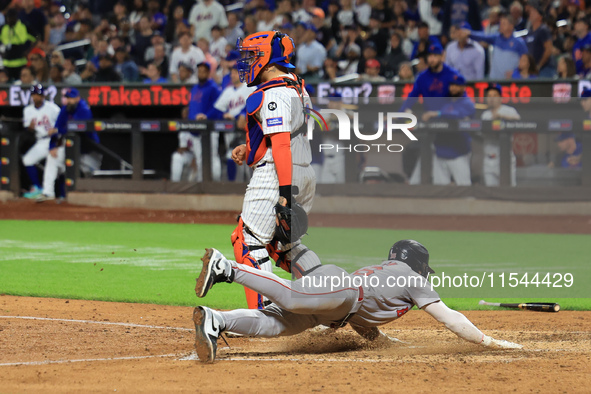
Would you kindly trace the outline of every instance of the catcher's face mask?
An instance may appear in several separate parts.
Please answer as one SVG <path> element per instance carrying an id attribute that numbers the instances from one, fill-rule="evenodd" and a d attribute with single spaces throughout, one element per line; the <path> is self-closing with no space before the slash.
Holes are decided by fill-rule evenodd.
<path id="1" fill-rule="evenodd" d="M 254 86 L 260 83 L 259 76 L 266 65 L 271 64 L 277 64 L 290 69 L 296 68 L 289 63 L 289 59 L 294 55 L 294 45 L 293 41 L 288 35 L 275 31 L 265 31 L 256 33 L 248 36 L 243 40 L 238 39 L 236 48 L 241 54 L 241 58 L 237 62 L 237 68 L 239 72 L 241 82 L 246 82 L 248 86 Z"/>

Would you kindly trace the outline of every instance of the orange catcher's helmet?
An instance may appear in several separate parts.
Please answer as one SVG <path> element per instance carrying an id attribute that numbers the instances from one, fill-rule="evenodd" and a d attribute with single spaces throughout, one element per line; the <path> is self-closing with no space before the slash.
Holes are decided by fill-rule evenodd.
<path id="1" fill-rule="evenodd" d="M 276 31 L 265 31 L 252 34 L 248 36 L 242 41 L 238 40 L 237 45 L 237 50 L 241 52 L 241 59 L 237 61 L 237 68 L 242 82 L 246 82 L 248 86 L 254 86 L 260 83 L 259 78 L 260 73 L 267 64 L 276 64 L 293 70 L 296 67 L 289 63 L 289 59 L 294 55 L 295 46 L 293 40 L 286 34 Z"/>

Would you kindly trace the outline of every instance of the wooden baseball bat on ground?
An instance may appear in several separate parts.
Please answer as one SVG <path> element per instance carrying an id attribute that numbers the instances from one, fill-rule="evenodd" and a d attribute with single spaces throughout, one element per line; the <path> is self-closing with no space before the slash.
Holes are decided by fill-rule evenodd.
<path id="1" fill-rule="evenodd" d="M 557 303 L 497 303 L 487 302 L 483 300 L 479 301 L 479 305 L 495 306 L 509 308 L 521 309 L 542 312 L 558 312 L 560 309 L 560 305 Z"/>

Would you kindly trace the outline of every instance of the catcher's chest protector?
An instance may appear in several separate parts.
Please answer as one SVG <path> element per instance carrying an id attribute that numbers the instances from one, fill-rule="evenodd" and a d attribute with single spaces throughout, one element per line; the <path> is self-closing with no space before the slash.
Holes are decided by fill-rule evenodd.
<path id="1" fill-rule="evenodd" d="M 296 80 L 286 77 L 277 78 L 260 85 L 248 98 L 246 102 L 247 120 L 246 146 L 247 164 L 252 166 L 261 160 L 264 156 L 270 144 L 270 137 L 264 135 L 261 122 L 255 115 L 260 109 L 264 102 L 264 92 L 269 89 L 279 87 L 285 87 L 295 89 L 303 104 L 303 99 L 304 81 L 298 76 Z"/>

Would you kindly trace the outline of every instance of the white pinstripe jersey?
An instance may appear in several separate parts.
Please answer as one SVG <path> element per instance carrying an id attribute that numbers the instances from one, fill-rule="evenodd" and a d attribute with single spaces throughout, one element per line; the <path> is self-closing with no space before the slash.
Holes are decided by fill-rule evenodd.
<path id="1" fill-rule="evenodd" d="M 302 100 L 295 89 L 282 86 L 266 90 L 264 94 L 264 101 L 258 114 L 265 135 L 281 132 L 289 132 L 293 134 L 301 128 L 307 120 L 307 116 L 303 113 Z M 312 160 L 310 143 L 307 137 L 303 132 L 296 136 L 291 138 L 292 163 L 295 165 L 308 166 Z M 271 147 L 270 147 L 260 162 L 273 162 Z M 307 92 L 304 89 L 304 105 L 311 107 L 311 100 Z M 292 75 L 285 74 L 281 77 L 288 77 L 294 79 Z"/>
<path id="2" fill-rule="evenodd" d="M 47 136 L 50 129 L 55 127 L 55 123 L 60 112 L 60 107 L 53 102 L 45 101 L 43 105 L 37 109 L 33 103 L 25 107 L 23 111 L 23 127 L 28 128 L 34 120 L 35 133 L 37 140 Z"/>
<path id="3" fill-rule="evenodd" d="M 226 87 L 215 102 L 214 107 L 222 113 L 228 113 L 235 117 L 241 113 L 246 104 L 246 100 L 252 92 L 256 91 L 256 87 L 248 87 L 245 83 L 236 88 L 232 85 Z"/>

